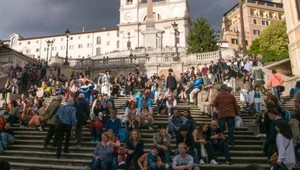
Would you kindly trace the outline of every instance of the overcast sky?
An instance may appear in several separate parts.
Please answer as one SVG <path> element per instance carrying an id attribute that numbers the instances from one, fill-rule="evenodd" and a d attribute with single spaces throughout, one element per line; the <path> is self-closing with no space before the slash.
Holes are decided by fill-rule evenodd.
<path id="1" fill-rule="evenodd" d="M 13 33 L 17 33 L 25 37 L 41 36 L 64 33 L 64 31 L 68 28 L 73 32 L 81 31 L 82 27 L 85 27 L 85 30 L 92 30 L 101 29 L 102 27 L 115 28 L 119 22 L 119 12 L 120 0 L 0 0 L 0 39 L 5 40 L 9 39 L 9 35 Z M 239 0 L 189 0 L 191 15 L 192 20 L 201 16 L 207 19 L 210 24 L 215 28 L 219 29 L 221 25 L 221 19 L 224 13 L 236 4 Z"/>

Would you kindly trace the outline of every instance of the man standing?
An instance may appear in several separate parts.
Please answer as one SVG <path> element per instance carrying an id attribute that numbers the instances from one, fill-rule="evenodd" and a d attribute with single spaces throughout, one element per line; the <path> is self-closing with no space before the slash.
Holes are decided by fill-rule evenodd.
<path id="1" fill-rule="evenodd" d="M 70 139 L 71 129 L 74 130 L 76 129 L 77 122 L 76 115 L 76 109 L 73 107 L 74 103 L 74 99 L 72 98 L 68 98 L 65 105 L 59 108 L 56 114 L 57 122 L 58 120 L 58 125 L 56 130 L 57 140 L 57 154 L 56 152 L 57 159 L 59 159 L 61 155 L 61 152 L 62 142 L 64 138 L 65 133 L 66 134 L 66 138 L 65 142 L 64 153 L 70 153 L 69 150 L 69 143 Z"/>
<path id="2" fill-rule="evenodd" d="M 89 104 L 85 99 L 85 95 L 82 93 L 80 93 L 79 97 L 77 102 L 75 102 L 74 106 L 76 110 L 76 116 L 77 122 L 75 134 L 76 145 L 78 145 L 75 147 L 79 148 L 81 144 L 82 133 L 83 129 L 83 125 L 85 125 L 87 121 L 90 112 L 89 109 Z"/>
<path id="3" fill-rule="evenodd" d="M 234 119 L 236 115 L 238 115 L 239 110 L 237 102 L 234 96 L 228 92 L 228 88 L 227 85 L 223 84 L 221 86 L 221 92 L 217 95 L 213 104 L 213 106 L 217 108 L 218 112 L 219 122 L 219 126 L 222 133 L 224 133 L 225 129 L 225 124 L 227 121 L 228 131 L 228 143 L 232 146 L 234 146 Z"/>
<path id="4" fill-rule="evenodd" d="M 44 143 L 43 146 L 45 150 L 55 132 L 56 128 L 55 128 L 57 123 L 56 114 L 61 105 L 62 100 L 62 96 L 57 96 L 55 101 L 49 104 L 49 105 L 45 110 L 45 114 L 48 120 L 47 119 L 48 129 L 47 134 L 44 140 Z M 54 148 L 57 144 L 57 139 L 55 134 L 53 142 L 53 146 Z M 39 129 L 42 129 L 40 126 Z"/>

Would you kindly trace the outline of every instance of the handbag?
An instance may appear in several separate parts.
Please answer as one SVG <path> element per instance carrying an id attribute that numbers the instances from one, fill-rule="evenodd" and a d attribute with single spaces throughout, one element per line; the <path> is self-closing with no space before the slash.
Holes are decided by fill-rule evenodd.
<path id="1" fill-rule="evenodd" d="M 272 164 L 276 164 L 278 157 L 278 152 L 274 152 L 270 158 L 269 160 Z M 287 150 L 288 146 L 289 148 L 290 143 L 288 143 L 287 147 L 284 149 Z"/>
<path id="2" fill-rule="evenodd" d="M 285 91 L 285 87 L 281 85 L 279 87 L 279 92 L 281 93 Z M 280 82 L 281 81 L 277 78 L 278 77 L 274 75 L 276 79 Z"/>
<path id="3" fill-rule="evenodd" d="M 202 158 L 206 158 L 208 155 L 206 150 L 204 144 L 201 144 L 201 154 Z"/>

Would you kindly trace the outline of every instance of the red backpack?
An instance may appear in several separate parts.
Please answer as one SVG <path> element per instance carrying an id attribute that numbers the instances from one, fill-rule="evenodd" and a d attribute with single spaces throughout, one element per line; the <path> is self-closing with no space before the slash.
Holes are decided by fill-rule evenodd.
<path id="1" fill-rule="evenodd" d="M 5 120 L 3 116 L 0 116 L 0 130 L 4 129 L 5 124 Z"/>

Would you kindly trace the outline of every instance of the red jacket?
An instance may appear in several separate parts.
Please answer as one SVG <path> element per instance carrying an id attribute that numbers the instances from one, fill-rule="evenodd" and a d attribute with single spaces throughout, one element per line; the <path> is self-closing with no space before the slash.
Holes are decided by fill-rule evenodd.
<path id="1" fill-rule="evenodd" d="M 92 122 L 88 125 L 89 130 L 90 129 L 95 128 L 99 129 L 103 129 L 103 125 L 102 122 L 98 121 L 98 123 Z"/>
<path id="2" fill-rule="evenodd" d="M 238 115 L 239 109 L 237 102 L 234 96 L 228 92 L 221 92 L 221 93 L 217 95 L 214 101 L 213 106 L 217 108 L 218 112 L 218 118 L 231 117 L 236 117 L 234 116 Z"/>

